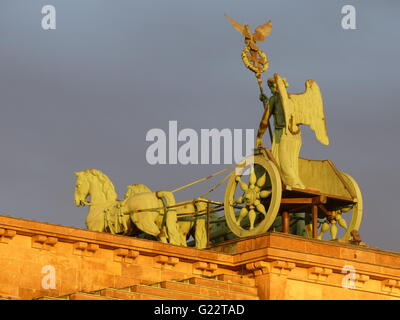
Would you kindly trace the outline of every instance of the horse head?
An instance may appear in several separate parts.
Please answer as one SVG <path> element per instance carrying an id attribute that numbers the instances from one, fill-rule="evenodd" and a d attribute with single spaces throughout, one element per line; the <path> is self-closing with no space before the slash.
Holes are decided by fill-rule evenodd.
<path id="1" fill-rule="evenodd" d="M 78 171 L 80 172 L 75 172 L 76 177 L 75 192 L 74 197 L 75 205 L 78 206 L 84 206 L 87 198 L 89 194 L 90 187 L 90 183 L 85 172 L 86 171 Z"/>
<path id="2" fill-rule="evenodd" d="M 117 195 L 114 186 L 111 181 L 104 173 L 99 170 L 95 169 L 86 169 L 86 170 L 75 172 L 77 178 L 76 180 L 74 200 L 76 206 L 83 206 L 89 204 L 86 200 L 89 195 L 91 199 L 90 205 L 102 204 L 107 203 L 115 203 L 117 200 Z"/>

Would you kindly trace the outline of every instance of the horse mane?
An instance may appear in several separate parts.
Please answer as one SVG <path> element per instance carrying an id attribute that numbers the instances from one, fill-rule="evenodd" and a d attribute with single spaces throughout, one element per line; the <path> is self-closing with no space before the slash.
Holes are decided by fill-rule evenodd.
<path id="1" fill-rule="evenodd" d="M 133 185 L 129 185 L 127 186 L 127 190 L 125 194 L 125 199 L 127 199 L 132 196 L 139 193 L 145 193 L 152 192 L 150 188 L 143 184 L 135 184 Z"/>
<path id="2" fill-rule="evenodd" d="M 117 192 L 116 194 L 115 188 L 112 182 L 106 174 L 105 175 L 102 171 L 95 169 L 88 169 L 78 172 L 83 174 L 87 179 L 90 176 L 96 177 L 99 181 L 101 185 L 102 190 L 106 196 L 106 199 L 110 201 L 116 201 L 118 197 Z"/>

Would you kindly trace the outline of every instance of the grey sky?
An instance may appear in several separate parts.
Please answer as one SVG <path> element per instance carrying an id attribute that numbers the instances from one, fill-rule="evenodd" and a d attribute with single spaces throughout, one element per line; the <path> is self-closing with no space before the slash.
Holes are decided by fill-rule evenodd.
<path id="1" fill-rule="evenodd" d="M 177 120 L 179 128 L 253 128 L 257 128 L 262 112 L 253 75 L 243 67 L 240 57 L 242 38 L 224 18 L 224 12 L 237 21 L 255 26 L 270 19 L 274 22 L 271 36 L 261 46 L 271 60 L 268 76 L 277 71 L 288 80 L 291 92 L 303 91 L 305 79 L 316 79 L 322 89 L 331 145 L 327 147 L 318 144 L 309 130 L 304 130 L 302 156 L 313 159 L 331 159 L 339 169 L 352 175 L 362 187 L 365 204 L 365 215 L 360 233 L 369 245 L 398 251 L 400 216 L 398 206 L 400 174 L 398 84 L 400 45 L 398 32 L 400 26 L 398 1 L 211 1 L 45 0 L 1 0 L 0 5 L 0 214 L 83 228 L 87 209 L 73 207 L 74 177 L 73 171 L 96 167 L 110 176 L 121 197 L 127 184 L 144 183 L 154 190 L 171 189 L 216 171 L 225 166 L 207 165 L 166 165 L 152 166 L 146 163 L 145 153 L 149 143 L 145 141 L 146 132 L 152 128 L 167 129 L 169 120 Z M 355 5 L 357 12 L 357 30 L 347 31 L 341 28 L 341 7 L 345 4 Z M 41 7 L 47 4 L 53 4 L 57 11 L 57 30 L 45 31 L 41 28 Z M 189 199 L 207 190 L 210 184 L 203 184 L 177 195 L 178 200 Z"/>

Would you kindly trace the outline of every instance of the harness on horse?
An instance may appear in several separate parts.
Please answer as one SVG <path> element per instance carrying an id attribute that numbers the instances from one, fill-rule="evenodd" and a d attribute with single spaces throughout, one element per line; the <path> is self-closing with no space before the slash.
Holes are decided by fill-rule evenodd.
<path id="1" fill-rule="evenodd" d="M 128 227 L 124 218 L 124 213 L 121 206 L 116 205 L 114 205 L 110 208 L 108 208 L 104 210 L 105 227 L 109 229 L 111 233 L 116 234 L 124 233 L 128 231 Z"/>
<path id="2" fill-rule="evenodd" d="M 157 198 L 161 200 L 163 205 L 163 212 L 165 213 L 160 213 L 163 217 L 161 225 L 161 229 L 166 225 L 166 221 L 168 212 L 168 208 L 165 197 L 163 196 L 158 196 L 156 192 Z"/>

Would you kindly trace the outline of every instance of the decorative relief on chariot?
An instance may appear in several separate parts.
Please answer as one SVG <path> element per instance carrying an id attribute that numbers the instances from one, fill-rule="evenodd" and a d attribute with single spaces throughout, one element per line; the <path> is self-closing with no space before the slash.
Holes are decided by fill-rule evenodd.
<path id="1" fill-rule="evenodd" d="M 201 249 L 206 248 L 215 243 L 237 237 L 257 236 L 269 232 L 282 232 L 322 240 L 358 241 L 354 237 L 361 224 L 363 204 L 361 192 L 355 180 L 349 175 L 339 171 L 331 161 L 303 159 L 299 157 L 302 145 L 301 126 L 306 125 L 314 132 L 317 140 L 324 145 L 329 145 L 322 94 L 316 80 L 306 80 L 304 93 L 292 94 L 287 92 L 288 81 L 276 72 L 267 82 L 271 95 L 264 93 L 262 74 L 268 70 L 269 60 L 257 43 L 265 40 L 272 31 L 272 21 L 259 25 L 252 34 L 249 25 L 242 25 L 227 17 L 233 27 L 245 37 L 242 58 L 245 67 L 253 72 L 257 81 L 263 112 L 257 135 L 256 148 L 253 155 L 236 164 L 230 166 L 210 175 L 173 190 L 153 191 L 143 184 L 128 185 L 124 200 L 119 200 L 111 180 L 99 170 L 87 169 L 76 173 L 75 202 L 77 206 L 89 205 L 90 209 L 86 221 L 89 230 L 145 238 L 182 246 L 193 245 Z M 194 199 L 177 203 L 174 194 L 181 190 L 222 175 L 224 176 L 208 190 Z M 223 202 L 208 199 L 209 195 L 225 184 L 225 196 Z M 268 129 L 271 147 L 264 147 L 263 136 Z"/>

